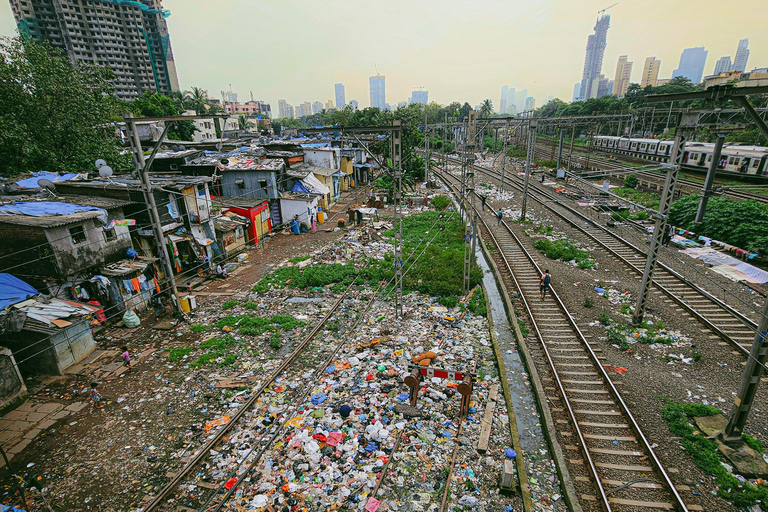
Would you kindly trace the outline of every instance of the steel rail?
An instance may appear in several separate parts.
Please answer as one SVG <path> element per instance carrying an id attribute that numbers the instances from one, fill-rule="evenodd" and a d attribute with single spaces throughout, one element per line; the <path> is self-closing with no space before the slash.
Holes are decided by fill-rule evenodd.
<path id="1" fill-rule="evenodd" d="M 674 498 L 676 505 L 681 512 L 686 512 L 688 509 L 641 429 L 635 418 L 594 351 L 556 291 L 552 288 L 551 293 L 558 307 L 567 319 L 570 326 L 589 355 L 593 363 L 597 368 L 605 384 L 611 391 L 614 398 L 618 403 L 654 464 L 668 490 Z M 525 306 L 562 397 L 579 437 L 581 446 L 588 461 L 606 511 L 611 511 L 612 507 L 593 461 L 582 432 L 576 419 L 575 412 L 568 399 L 557 369 L 544 341 L 543 336 L 535 319 L 528 300 L 507 259 L 503 254 L 501 246 L 483 218 L 479 216 L 483 225 L 491 236 L 505 263 Z M 524 254 L 529 262 L 537 272 L 541 273 L 541 269 L 528 251 L 506 222 L 501 223 Z"/>

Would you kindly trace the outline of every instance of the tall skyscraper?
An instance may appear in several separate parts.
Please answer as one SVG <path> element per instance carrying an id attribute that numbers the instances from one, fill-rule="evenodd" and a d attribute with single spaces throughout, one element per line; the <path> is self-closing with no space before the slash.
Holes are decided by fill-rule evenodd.
<path id="1" fill-rule="evenodd" d="M 80 62 L 109 67 L 114 71 L 115 77 L 113 81 L 116 96 L 125 100 L 133 100 L 147 90 L 158 91 L 166 95 L 180 90 L 166 21 L 169 11 L 163 10 L 160 0 L 144 0 L 133 2 L 126 2 L 83 0 L 10 0 L 19 33 L 40 41 L 46 40 L 54 47 L 60 48 L 73 64 Z"/>
<path id="2" fill-rule="evenodd" d="M 747 62 L 750 54 L 750 50 L 748 48 L 748 37 L 739 41 L 736 53 L 734 59 L 733 70 L 741 72 L 746 72 Z"/>
<path id="3" fill-rule="evenodd" d="M 343 109 L 346 104 L 345 95 L 345 87 L 342 83 L 338 83 L 334 85 L 335 91 L 335 98 L 336 108 Z"/>
<path id="4" fill-rule="evenodd" d="M 369 76 L 370 106 L 373 107 L 378 108 L 382 110 L 386 109 L 386 102 L 385 79 L 384 75 Z"/>
<path id="5" fill-rule="evenodd" d="M 505 113 L 506 111 L 509 92 L 509 87 L 505 85 L 501 87 L 501 92 L 499 105 L 498 112 L 501 113 Z"/>
<path id="6" fill-rule="evenodd" d="M 424 90 L 418 90 L 412 92 L 411 101 L 413 103 L 417 103 L 426 105 L 428 102 L 428 91 Z"/>
<path id="7" fill-rule="evenodd" d="M 278 118 L 293 117 L 291 114 L 289 117 L 287 107 L 288 107 L 287 101 L 284 99 L 279 99 L 278 102 Z"/>
<path id="8" fill-rule="evenodd" d="M 528 93 L 527 89 L 523 89 L 516 92 L 515 97 L 515 104 L 519 113 L 525 110 L 525 106 L 526 98 L 528 97 Z"/>
<path id="9" fill-rule="evenodd" d="M 624 55 L 619 57 L 617 64 L 615 77 L 613 83 L 612 94 L 618 97 L 623 97 L 626 93 L 629 86 L 633 63 L 634 62 L 628 61 L 628 55 Z"/>
<path id="10" fill-rule="evenodd" d="M 702 80 L 703 72 L 706 62 L 708 51 L 703 47 L 686 48 L 681 55 L 678 68 L 673 71 L 672 78 L 679 77 L 686 77 L 694 84 L 699 84 Z"/>
<path id="11" fill-rule="evenodd" d="M 507 96 L 506 98 L 507 100 L 506 105 L 507 103 L 506 112 L 509 112 L 509 108 L 512 107 L 516 106 L 515 100 L 516 96 L 516 92 L 515 88 L 511 87 L 509 87 Z"/>
<path id="12" fill-rule="evenodd" d="M 656 86 L 661 62 L 654 57 L 647 57 L 645 61 L 640 84 L 643 89 L 648 85 L 652 86 Z"/>
<path id="13" fill-rule="evenodd" d="M 730 71 L 732 67 L 731 57 L 729 56 L 722 57 L 716 62 L 713 74 L 718 75 L 722 73 Z"/>
<path id="14" fill-rule="evenodd" d="M 526 111 L 530 111 L 535 110 L 535 101 L 534 97 L 527 97 L 525 101 L 525 105 L 524 106 Z"/>
<path id="15" fill-rule="evenodd" d="M 602 68 L 604 53 L 607 43 L 607 31 L 610 26 L 610 15 L 606 14 L 602 14 L 597 20 L 594 29 L 594 34 L 588 36 L 587 46 L 580 91 L 580 99 L 588 99 L 596 97 L 597 93 L 598 80 L 602 72 Z"/>
<path id="16" fill-rule="evenodd" d="M 572 101 L 576 101 L 580 100 L 581 90 L 581 82 L 578 82 L 574 84 L 572 97 Z"/>

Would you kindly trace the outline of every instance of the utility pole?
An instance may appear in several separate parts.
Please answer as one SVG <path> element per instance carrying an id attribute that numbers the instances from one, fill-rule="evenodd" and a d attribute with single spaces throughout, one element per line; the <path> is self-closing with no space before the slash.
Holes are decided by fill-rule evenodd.
<path id="1" fill-rule="evenodd" d="M 576 128 L 575 123 L 572 127 L 572 131 L 571 136 L 569 152 L 568 170 L 569 172 L 572 170 L 573 148 L 574 148 L 575 130 Z"/>
<path id="2" fill-rule="evenodd" d="M 476 110 L 470 110 L 468 115 L 465 136 L 462 181 L 464 191 L 463 195 L 462 208 L 466 214 L 465 224 L 464 278 L 463 285 L 463 291 L 466 296 L 470 290 L 470 275 L 476 247 L 476 235 L 477 217 L 473 207 L 474 185 L 474 167 L 476 135 Z"/>
<path id="3" fill-rule="evenodd" d="M 402 218 L 401 209 L 402 187 L 402 178 L 401 159 L 402 155 L 401 140 L 402 132 L 400 128 L 401 120 L 394 120 L 392 126 L 398 128 L 392 132 L 392 158 L 393 168 L 395 212 L 395 253 L 396 291 L 395 302 L 396 316 L 403 316 L 402 295 Z"/>
<path id="4" fill-rule="evenodd" d="M 527 203 L 527 199 L 530 175 L 531 173 L 531 165 L 533 157 L 534 140 L 536 128 L 536 123 L 530 119 L 528 129 L 528 146 L 526 158 L 525 177 L 522 201 L 521 216 L 520 221 L 524 222 L 526 217 Z"/>
<path id="5" fill-rule="evenodd" d="M 768 352 L 768 298 L 766 298 L 759 321 L 759 326 L 754 339 L 748 360 L 743 372 L 739 390 L 735 399 L 735 405 L 727 425 L 722 433 L 723 441 L 741 441 L 743 429 L 746 423 L 762 374 Z"/>
<path id="6" fill-rule="evenodd" d="M 649 248 L 646 264 L 633 316 L 633 324 L 638 325 L 642 322 L 647 304 L 648 293 L 652 284 L 652 278 L 664 235 L 667 229 L 667 217 L 674 193 L 686 140 L 694 131 L 699 119 L 699 114 L 693 113 L 691 114 L 684 114 L 676 130 L 676 135 L 662 195 Z"/>
<path id="7" fill-rule="evenodd" d="M 153 232 L 158 249 L 159 256 L 164 259 L 165 267 L 166 279 L 169 284 L 173 305 L 174 312 L 178 314 L 181 312 L 179 299 L 176 286 L 175 278 L 159 215 L 154 197 L 150 180 L 148 173 L 148 169 L 145 165 L 145 161 L 141 143 L 136 127 L 133 114 L 129 113 L 124 116 L 127 127 L 131 148 L 142 184 L 148 203 L 152 224 Z"/>
<path id="8" fill-rule="evenodd" d="M 561 127 L 559 131 L 559 142 L 558 147 L 557 158 L 556 171 L 560 169 L 561 168 L 562 154 L 563 145 L 564 139 L 564 131 L 562 127 Z"/>
<path id="9" fill-rule="evenodd" d="M 717 138 L 713 152 L 712 160 L 706 176 L 702 194 L 694 222 L 699 223 L 703 222 L 703 218 L 705 213 L 707 203 L 709 198 L 712 194 L 712 189 L 716 171 L 719 165 L 722 149 L 726 133 L 722 132 L 717 132 Z"/>

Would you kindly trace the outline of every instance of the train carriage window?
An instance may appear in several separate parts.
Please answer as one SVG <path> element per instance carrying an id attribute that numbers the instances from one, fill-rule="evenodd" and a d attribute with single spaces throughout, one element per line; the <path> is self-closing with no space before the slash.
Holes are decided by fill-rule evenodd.
<path id="1" fill-rule="evenodd" d="M 648 145 L 646 143 L 642 143 L 640 146 L 640 148 L 643 152 L 644 151 L 647 149 Z"/>

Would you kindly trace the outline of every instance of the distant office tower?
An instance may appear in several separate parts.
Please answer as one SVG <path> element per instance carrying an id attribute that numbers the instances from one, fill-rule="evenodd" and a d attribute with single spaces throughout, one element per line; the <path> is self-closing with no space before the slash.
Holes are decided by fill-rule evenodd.
<path id="1" fill-rule="evenodd" d="M 417 103 L 426 105 L 428 102 L 428 91 L 424 90 L 424 91 L 419 90 L 417 91 L 413 91 L 411 99 L 413 103 Z"/>
<path id="2" fill-rule="evenodd" d="M 654 57 L 647 57 L 645 61 L 640 84 L 641 88 L 644 88 L 649 85 L 652 86 L 656 86 L 661 62 Z"/>
<path id="3" fill-rule="evenodd" d="M 386 102 L 385 79 L 384 75 L 369 76 L 370 106 L 384 110 L 387 106 Z"/>
<path id="4" fill-rule="evenodd" d="M 505 85 L 501 87 L 501 92 L 499 105 L 498 112 L 501 113 L 505 113 L 506 111 L 509 92 L 509 87 Z"/>
<path id="5" fill-rule="evenodd" d="M 588 37 L 584 67 L 580 90 L 580 99 L 588 99 L 596 97 L 597 93 L 598 79 L 601 74 L 604 54 L 607 43 L 607 31 L 610 26 L 610 14 L 603 14 L 597 19 L 593 34 Z"/>
<path id="6" fill-rule="evenodd" d="M 732 67 L 731 56 L 725 56 L 718 59 L 715 65 L 714 71 L 713 75 L 718 75 L 725 72 L 731 71 Z"/>
<path id="7" fill-rule="evenodd" d="M 572 97 L 572 101 L 576 101 L 580 100 L 581 88 L 581 82 L 578 82 L 574 84 Z"/>
<path id="8" fill-rule="evenodd" d="M 73 65 L 79 62 L 101 66 L 109 66 L 116 76 L 113 80 L 115 95 L 124 100 L 133 100 L 147 90 L 160 92 L 166 95 L 179 90 L 178 80 L 167 27 L 165 19 L 170 13 L 162 8 L 160 0 L 146 0 L 131 2 L 79 0 L 10 0 L 11 6 L 20 34 L 39 41 L 46 40 L 53 46 L 61 49 Z"/>
<path id="9" fill-rule="evenodd" d="M 703 47 L 686 48 L 681 55 L 680 61 L 677 69 L 672 72 L 672 79 L 679 76 L 688 78 L 693 84 L 697 84 L 701 82 L 704 68 L 705 67 L 708 51 Z"/>
<path id="10" fill-rule="evenodd" d="M 515 88 L 511 87 L 509 87 L 507 97 L 506 96 L 507 102 L 506 100 L 507 110 L 508 110 L 510 106 L 516 106 L 515 100 L 516 96 L 516 92 Z"/>
<path id="11" fill-rule="evenodd" d="M 733 71 L 746 72 L 747 62 L 750 54 L 750 50 L 748 48 L 748 37 L 739 41 L 736 53 L 734 58 Z"/>
<path id="12" fill-rule="evenodd" d="M 595 97 L 598 98 L 611 95 L 614 87 L 614 82 L 608 78 L 601 74 L 598 79 L 596 79 L 597 84 L 595 88 L 597 92 Z"/>
<path id="13" fill-rule="evenodd" d="M 615 77 L 613 83 L 612 94 L 618 97 L 623 97 L 626 93 L 629 86 L 633 63 L 633 62 L 628 61 L 628 55 L 624 55 L 619 57 L 617 64 Z"/>
<path id="14" fill-rule="evenodd" d="M 350 100 L 349 104 L 354 110 L 358 110 L 359 108 L 359 104 L 357 100 Z"/>
<path id="15" fill-rule="evenodd" d="M 278 102 L 278 117 L 281 118 L 289 117 L 287 113 L 287 105 L 288 107 L 287 101 L 283 99 L 279 99 Z"/>
<path id="16" fill-rule="evenodd" d="M 346 104 L 345 95 L 345 87 L 342 83 L 338 83 L 334 85 L 335 91 L 335 100 L 337 108 L 343 109 Z"/>
<path id="17" fill-rule="evenodd" d="M 527 97 L 525 101 L 525 109 L 526 111 L 530 111 L 535 110 L 535 98 L 533 97 Z"/>
<path id="18" fill-rule="evenodd" d="M 525 107 L 526 98 L 528 97 L 528 93 L 527 89 L 523 89 L 516 92 L 515 99 L 515 104 L 517 108 L 518 112 L 526 110 Z"/>

